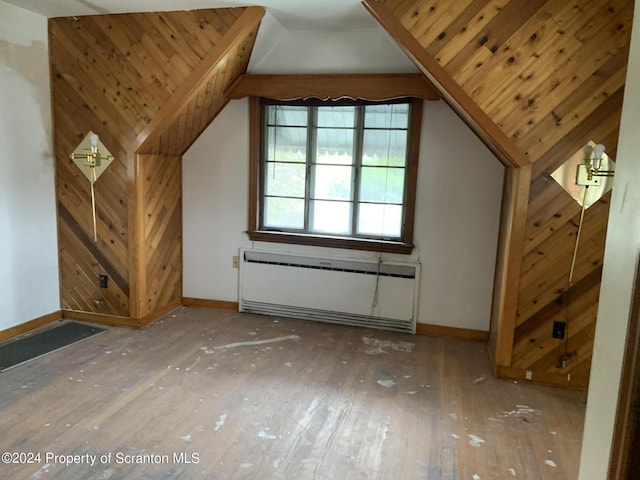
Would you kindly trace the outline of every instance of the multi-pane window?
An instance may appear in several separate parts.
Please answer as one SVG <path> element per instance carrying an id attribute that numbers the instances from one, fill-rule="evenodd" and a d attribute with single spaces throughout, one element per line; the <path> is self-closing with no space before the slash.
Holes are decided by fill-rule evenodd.
<path id="1" fill-rule="evenodd" d="M 404 242 L 406 225 L 410 162 L 412 103 L 409 98 L 385 103 L 350 101 L 323 102 L 319 101 L 280 102 L 263 99 L 261 103 L 262 121 L 260 172 L 259 230 L 297 234 Z"/>

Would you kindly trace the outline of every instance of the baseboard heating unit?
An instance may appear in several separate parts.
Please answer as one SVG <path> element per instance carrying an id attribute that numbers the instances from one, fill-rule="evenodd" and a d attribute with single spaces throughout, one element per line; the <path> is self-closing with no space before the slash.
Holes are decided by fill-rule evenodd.
<path id="1" fill-rule="evenodd" d="M 355 259 L 318 257 L 253 250 L 240 250 L 240 265 L 239 286 L 240 294 L 239 311 L 278 316 L 305 319 L 411 333 L 415 333 L 419 272 L 420 264 L 368 261 Z"/>

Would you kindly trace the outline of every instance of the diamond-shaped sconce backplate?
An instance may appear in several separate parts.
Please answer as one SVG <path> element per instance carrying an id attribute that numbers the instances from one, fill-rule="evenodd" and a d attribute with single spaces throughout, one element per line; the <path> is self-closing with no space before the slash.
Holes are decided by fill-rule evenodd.
<path id="1" fill-rule="evenodd" d="M 584 200 L 584 207 L 588 208 L 595 203 L 607 193 L 611 190 L 613 183 L 613 177 L 593 177 L 589 187 L 581 186 L 576 183 L 579 168 L 585 168 L 578 166 L 585 163 L 585 157 L 591 154 L 595 145 L 594 141 L 590 141 L 580 150 L 574 154 L 562 165 L 551 174 L 552 178 L 575 199 L 578 204 L 582 205 Z M 601 170 L 614 170 L 615 166 L 614 162 L 603 152 L 602 159 Z"/>
<path id="2" fill-rule="evenodd" d="M 71 155 L 73 161 L 84 174 L 91 183 L 94 183 L 112 162 L 114 158 L 104 145 L 98 140 L 97 146 L 98 156 L 98 161 L 93 165 L 91 160 L 92 145 L 91 138 L 94 134 L 90 131 L 77 147 Z"/>

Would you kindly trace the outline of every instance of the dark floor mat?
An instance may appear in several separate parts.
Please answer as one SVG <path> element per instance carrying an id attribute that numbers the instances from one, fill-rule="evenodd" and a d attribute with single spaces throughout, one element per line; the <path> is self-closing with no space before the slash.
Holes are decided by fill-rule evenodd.
<path id="1" fill-rule="evenodd" d="M 72 344 L 79 341 L 106 330 L 105 328 L 91 326 L 75 322 L 69 322 L 60 326 L 26 337 L 0 345 L 0 372 L 9 368 Z"/>

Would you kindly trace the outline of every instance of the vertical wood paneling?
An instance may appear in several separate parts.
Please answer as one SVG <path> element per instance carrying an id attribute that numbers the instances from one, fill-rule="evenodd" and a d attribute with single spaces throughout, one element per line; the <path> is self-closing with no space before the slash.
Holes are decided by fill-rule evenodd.
<path id="1" fill-rule="evenodd" d="M 605 144 L 608 154 L 615 159 L 634 4 L 632 0 L 599 0 L 579 1 L 457 0 L 448 4 L 448 12 L 443 15 L 441 2 L 412 0 L 366 0 L 366 4 L 378 20 L 391 14 L 405 29 L 389 31 L 423 70 L 434 70 L 434 60 L 439 65 L 473 102 L 516 146 L 531 164 L 529 207 L 520 209 L 521 237 L 512 236 L 499 244 L 492 322 L 491 348 L 498 366 L 548 373 L 578 376 L 577 384 L 586 384 L 588 379 L 609 205 L 607 197 L 587 210 L 576 266 L 574 285 L 568 285 L 568 278 L 581 208 L 548 175 L 590 140 Z M 517 291 L 513 297 L 505 295 L 505 266 L 510 261 L 519 262 L 519 277 L 508 282 Z M 560 341 L 551 338 L 552 322 L 565 318 L 560 314 L 568 312 L 568 339 Z M 509 210 L 503 208 L 501 240 L 512 217 L 514 203 Z M 409 43 L 418 41 L 421 52 Z M 471 127 L 488 128 L 484 123 L 479 123 Z M 472 108 L 466 103 L 459 102 L 466 109 Z M 514 298 L 516 309 L 509 308 Z"/>
<path id="2" fill-rule="evenodd" d="M 523 247 L 522 235 L 525 225 L 523 213 L 526 209 L 531 175 L 531 166 L 527 166 L 516 169 L 512 168 L 506 169 L 504 182 L 500 228 L 498 239 L 499 244 L 496 261 L 496 273 L 494 281 L 490 339 L 494 360 L 501 365 L 510 365 L 513 344 L 510 337 L 497 335 L 501 330 L 513 331 L 516 316 L 517 300 L 517 287 L 521 269 L 521 264 L 517 260 Z"/>
<path id="3" fill-rule="evenodd" d="M 180 301 L 182 278 L 182 238 L 180 157 L 228 101 L 224 95 L 227 85 L 245 71 L 263 10 L 259 7 L 58 18 L 49 20 L 49 38 L 52 81 L 62 309 L 142 320 Z M 68 157 L 90 129 L 94 131 L 116 159 L 95 183 L 98 242 L 94 244 L 89 182 Z M 168 105 L 179 105 L 176 123 L 154 121 Z M 138 147 L 152 134 L 157 156 L 137 156 Z M 109 275 L 108 289 L 99 289 L 99 275 Z M 185 83 L 196 95 L 184 96 Z"/>
<path id="4" fill-rule="evenodd" d="M 139 207 L 142 214 L 142 226 L 141 239 L 145 281 L 143 289 L 139 293 L 141 300 L 139 314 L 141 318 L 147 316 L 163 306 L 180 301 L 182 296 L 182 221 L 181 156 L 162 156 L 138 155 L 141 203 Z"/>

